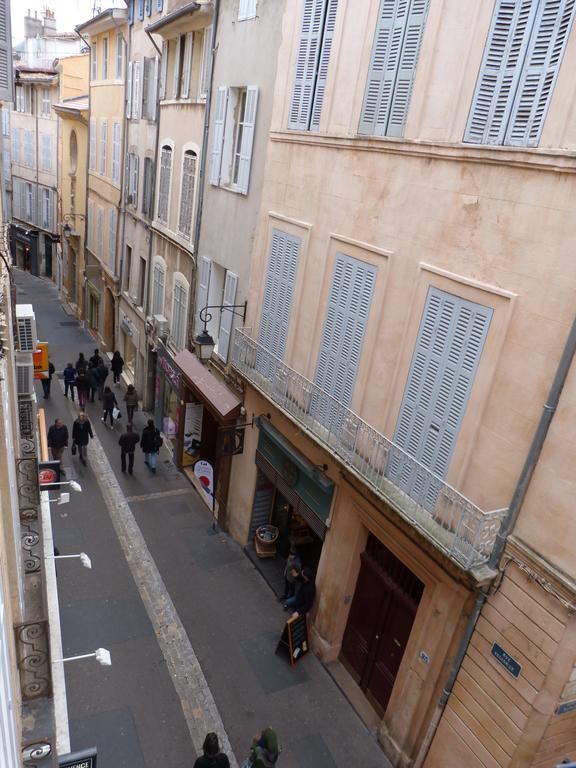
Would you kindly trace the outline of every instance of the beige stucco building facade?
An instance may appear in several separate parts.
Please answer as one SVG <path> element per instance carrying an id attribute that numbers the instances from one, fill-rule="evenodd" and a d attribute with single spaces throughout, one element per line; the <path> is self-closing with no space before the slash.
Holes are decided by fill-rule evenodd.
<path id="1" fill-rule="evenodd" d="M 507 17 L 503 3 L 462 0 L 398 3 L 375 0 L 317 1 L 286 4 L 261 205 L 252 259 L 246 331 L 236 331 L 231 363 L 245 389 L 246 418 L 258 417 L 232 467 L 228 525 L 235 538 L 250 547 L 258 524 L 273 523 L 287 539 L 299 537 L 306 562 L 317 571 L 318 597 L 311 627 L 315 651 L 327 664 L 339 660 L 337 675 L 352 697 L 368 701 L 383 749 L 396 765 L 552 766 L 573 749 L 575 571 L 571 551 L 576 532 L 571 508 L 574 448 L 569 426 L 574 391 L 570 375 L 512 534 L 501 556 L 499 530 L 505 530 L 510 507 L 573 322 L 575 291 L 572 216 L 576 37 L 571 4 L 558 4 L 553 37 L 546 36 L 542 2 L 529 2 L 529 18 Z M 523 40 L 509 89 L 489 85 L 492 74 L 501 85 L 497 37 L 503 28 L 506 47 Z M 533 91 L 529 63 L 540 45 L 556 54 Z"/>
<path id="2" fill-rule="evenodd" d="M 89 100 L 90 104 L 87 188 L 87 210 L 85 250 L 85 323 L 104 352 L 112 351 L 115 344 L 121 255 L 118 250 L 121 191 L 124 180 L 125 94 L 127 23 L 126 9 L 113 8 L 104 11 L 90 20 L 78 26 L 76 31 L 90 44 Z"/>

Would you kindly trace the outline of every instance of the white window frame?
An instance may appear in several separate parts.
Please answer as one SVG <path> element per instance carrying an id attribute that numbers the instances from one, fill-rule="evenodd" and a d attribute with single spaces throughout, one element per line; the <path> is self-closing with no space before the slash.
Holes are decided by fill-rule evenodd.
<path id="1" fill-rule="evenodd" d="M 253 146 L 258 106 L 258 87 L 253 85 L 237 87 L 227 88 L 222 86 L 218 88 L 212 145 L 210 183 L 216 186 L 221 186 L 238 193 L 248 194 Z"/>
<path id="2" fill-rule="evenodd" d="M 192 70 L 193 44 L 193 32 L 188 32 L 185 37 L 183 60 L 181 77 L 180 98 L 184 99 L 188 99 L 190 95 L 191 76 Z"/>
<path id="3" fill-rule="evenodd" d="M 161 142 L 160 155 L 158 166 L 159 170 L 158 177 L 158 191 L 156 205 L 156 217 L 158 221 L 167 226 L 169 221 L 170 207 L 170 198 L 171 192 L 174 161 L 174 143 L 168 140 Z M 169 169 L 162 161 L 165 150 L 170 150 L 170 164 Z M 167 189 L 163 189 L 164 174 L 168 173 L 167 182 Z"/>
<path id="4" fill-rule="evenodd" d="M 41 189 L 42 196 L 41 205 L 41 219 L 43 228 L 51 231 L 52 229 L 53 219 L 52 192 L 49 188 L 43 187 Z"/>
<path id="5" fill-rule="evenodd" d="M 100 145 L 99 168 L 99 173 L 104 176 L 106 175 L 107 151 L 107 134 L 108 124 L 106 119 L 102 119 L 100 125 Z"/>
<path id="6" fill-rule="evenodd" d="M 192 145 L 186 145 L 183 147 L 180 180 L 180 196 L 178 210 L 178 233 L 190 241 L 192 235 L 193 219 L 195 206 L 196 184 L 198 173 L 198 165 L 199 155 L 196 147 Z M 191 157 L 193 157 L 193 175 L 191 187 L 191 191 L 185 189 L 185 184 L 187 173 L 185 176 L 185 163 Z"/>
<path id="7" fill-rule="evenodd" d="M 108 58 L 109 44 L 108 37 L 102 37 L 102 49 L 101 72 L 101 80 L 104 81 L 108 79 Z"/>
<path id="8" fill-rule="evenodd" d="M 135 120 L 140 119 L 141 113 L 141 102 L 142 98 L 141 87 L 141 62 L 137 61 L 134 61 L 132 67 L 132 95 L 131 118 Z"/>
<path id="9" fill-rule="evenodd" d="M 127 204 L 134 208 L 137 208 L 138 202 L 139 170 L 139 157 L 137 153 L 129 153 L 128 158 L 128 170 L 127 168 L 128 175 L 127 179 L 128 183 L 128 190 L 129 200 Z"/>
<path id="10" fill-rule="evenodd" d="M 23 186 L 24 198 L 24 217 L 27 221 L 34 222 L 35 214 L 34 207 L 34 190 L 33 186 L 31 182 L 24 182 Z"/>
<path id="11" fill-rule="evenodd" d="M 184 349 L 186 342 L 186 332 L 188 308 L 190 292 L 189 282 L 182 273 L 176 272 L 173 278 L 173 291 L 171 315 L 171 337 L 174 344 L 178 349 Z M 184 296 L 184 301 L 180 300 L 182 295 Z"/>
<path id="12" fill-rule="evenodd" d="M 238 17 L 238 21 L 243 21 L 250 20 L 256 17 L 257 0 L 240 0 L 239 3 Z"/>
<path id="13" fill-rule="evenodd" d="M 124 73 L 123 69 L 124 65 L 124 39 L 122 31 L 118 31 L 116 35 L 116 46 L 115 69 L 115 78 L 120 81 L 123 77 Z"/>

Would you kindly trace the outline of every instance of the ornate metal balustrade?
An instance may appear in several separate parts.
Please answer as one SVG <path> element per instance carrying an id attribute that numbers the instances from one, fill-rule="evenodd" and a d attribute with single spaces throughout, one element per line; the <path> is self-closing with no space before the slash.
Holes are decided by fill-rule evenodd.
<path id="1" fill-rule="evenodd" d="M 51 682 L 48 631 L 48 622 L 43 620 L 15 626 L 16 643 L 22 695 L 24 700 L 30 700 L 51 695 Z"/>
<path id="2" fill-rule="evenodd" d="M 466 571 L 488 562 L 506 509 L 484 511 L 319 387 L 275 357 L 249 335 L 249 329 L 236 329 L 231 364 L 240 374 L 308 431 L 317 441 L 326 447 L 427 538 Z"/>

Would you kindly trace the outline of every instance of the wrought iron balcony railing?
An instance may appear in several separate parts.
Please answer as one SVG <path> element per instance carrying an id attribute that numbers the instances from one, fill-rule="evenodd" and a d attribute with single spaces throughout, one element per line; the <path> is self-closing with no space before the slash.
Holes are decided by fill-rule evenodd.
<path id="1" fill-rule="evenodd" d="M 235 329 L 231 365 L 249 382 L 302 426 L 314 438 L 364 481 L 398 513 L 464 570 L 470 570 L 486 563 L 492 551 L 506 510 L 484 511 L 319 387 L 274 356 L 250 336 L 249 329 Z"/>

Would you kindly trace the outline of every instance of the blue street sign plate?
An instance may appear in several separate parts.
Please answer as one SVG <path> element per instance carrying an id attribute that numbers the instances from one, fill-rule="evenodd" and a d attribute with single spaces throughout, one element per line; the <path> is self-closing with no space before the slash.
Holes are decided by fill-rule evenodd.
<path id="1" fill-rule="evenodd" d="M 522 670 L 521 664 L 517 661 L 500 646 L 496 643 L 492 644 L 491 655 L 516 679 L 520 676 L 521 668 Z"/>

